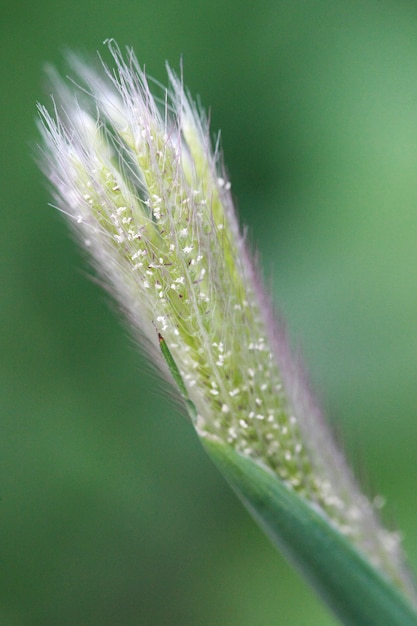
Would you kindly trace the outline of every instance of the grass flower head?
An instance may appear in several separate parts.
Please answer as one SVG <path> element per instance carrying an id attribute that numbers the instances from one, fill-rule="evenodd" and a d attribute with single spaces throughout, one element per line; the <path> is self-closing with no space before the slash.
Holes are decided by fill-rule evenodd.
<path id="1" fill-rule="evenodd" d="M 278 477 L 290 489 L 309 501 L 390 579 L 409 592 L 411 587 L 403 567 L 398 535 L 382 529 L 372 504 L 363 496 L 332 439 L 309 392 L 304 377 L 288 349 L 281 327 L 275 322 L 236 219 L 228 176 L 223 167 L 218 140 L 213 148 L 206 117 L 188 97 L 181 82 L 169 68 L 169 86 L 159 101 L 152 95 L 148 81 L 131 50 L 124 56 L 113 42 L 109 43 L 114 65 L 96 71 L 71 56 L 76 84 L 67 83 L 53 74 L 54 96 L 52 113 L 39 105 L 43 143 L 42 165 L 54 189 L 56 205 L 67 216 L 96 269 L 118 301 L 148 351 L 151 359 L 175 383 L 200 437 L 220 440 Z"/>

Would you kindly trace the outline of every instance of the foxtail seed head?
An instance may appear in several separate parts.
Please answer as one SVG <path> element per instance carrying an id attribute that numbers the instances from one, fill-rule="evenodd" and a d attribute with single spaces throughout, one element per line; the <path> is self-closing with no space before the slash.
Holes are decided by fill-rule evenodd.
<path id="1" fill-rule="evenodd" d="M 207 120 L 185 93 L 181 81 L 168 69 L 170 85 L 162 105 L 152 96 L 147 80 L 131 50 L 125 58 L 113 42 L 109 42 L 115 69 L 104 67 L 97 73 L 73 57 L 71 63 L 81 88 L 66 85 L 55 73 L 52 77 L 56 94 L 51 115 L 43 105 L 39 106 L 43 143 L 42 165 L 53 186 L 58 207 L 69 219 L 99 274 L 105 279 L 153 359 L 168 376 L 170 370 L 201 437 L 216 437 L 275 473 L 287 485 L 315 505 L 381 569 L 401 587 L 411 589 L 403 568 L 398 536 L 381 529 L 373 506 L 360 492 L 311 399 L 304 382 L 271 315 L 236 222 L 228 178 L 222 167 L 218 143 L 212 152 Z"/>

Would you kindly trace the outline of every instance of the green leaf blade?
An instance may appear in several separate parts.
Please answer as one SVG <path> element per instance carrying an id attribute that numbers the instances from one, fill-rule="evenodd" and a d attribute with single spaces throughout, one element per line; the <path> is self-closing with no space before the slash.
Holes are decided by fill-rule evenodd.
<path id="1" fill-rule="evenodd" d="M 238 454 L 228 446 L 210 439 L 202 438 L 203 446 L 239 497 L 275 545 L 292 562 L 344 624 L 351 626 L 417 626 L 417 614 L 405 596 L 370 564 L 348 541 L 322 513 L 288 488 L 270 472 L 249 459 Z"/>

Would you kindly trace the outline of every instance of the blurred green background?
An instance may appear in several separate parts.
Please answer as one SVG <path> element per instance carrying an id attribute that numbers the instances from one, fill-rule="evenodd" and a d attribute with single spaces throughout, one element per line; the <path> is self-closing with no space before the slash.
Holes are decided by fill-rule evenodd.
<path id="1" fill-rule="evenodd" d="M 183 56 L 185 82 L 211 112 L 213 130 L 221 129 L 225 156 L 242 222 L 250 226 L 252 240 L 295 343 L 300 346 L 322 401 L 371 492 L 387 496 L 387 521 L 403 531 L 411 565 L 417 569 L 416 511 L 417 369 L 417 3 L 413 0 L 309 1 L 167 0 L 54 0 L 1 2 L 1 117 L 0 186 L 2 193 L 0 371 L 0 622 L 6 626 L 129 626 L 138 625 L 209 626 L 330 625 L 336 623 L 312 593 L 268 543 L 204 455 L 189 424 L 180 415 L 142 359 L 103 294 L 86 276 L 89 272 L 61 217 L 49 206 L 44 181 L 32 159 L 36 138 L 35 100 L 47 101 L 43 67 L 49 61 L 63 68 L 62 53 L 67 47 L 94 55 L 108 36 L 134 48 L 149 74 L 165 82 L 165 60 L 177 69 Z"/>

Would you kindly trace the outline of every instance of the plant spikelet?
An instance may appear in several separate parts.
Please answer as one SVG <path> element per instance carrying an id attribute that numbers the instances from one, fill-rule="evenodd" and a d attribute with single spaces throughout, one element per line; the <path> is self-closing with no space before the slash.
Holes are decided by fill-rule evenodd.
<path id="1" fill-rule="evenodd" d="M 151 357 L 165 374 L 173 377 L 200 437 L 216 437 L 277 475 L 288 486 L 317 507 L 389 577 L 408 591 L 411 587 L 403 568 L 398 536 L 381 528 L 372 504 L 360 492 L 310 396 L 304 380 L 271 313 L 236 220 L 229 179 L 223 167 L 218 141 L 213 152 L 206 118 L 185 93 L 182 82 L 168 69 L 169 87 L 158 101 L 151 93 L 149 84 L 132 51 L 122 54 L 113 41 L 109 43 L 113 64 L 94 71 L 75 57 L 69 57 L 76 83 L 66 83 L 52 72 L 54 91 L 52 114 L 43 105 L 39 106 L 43 144 L 42 166 L 52 184 L 57 206 L 68 218 L 98 272 L 120 304 Z"/>

